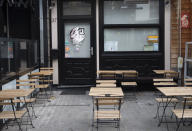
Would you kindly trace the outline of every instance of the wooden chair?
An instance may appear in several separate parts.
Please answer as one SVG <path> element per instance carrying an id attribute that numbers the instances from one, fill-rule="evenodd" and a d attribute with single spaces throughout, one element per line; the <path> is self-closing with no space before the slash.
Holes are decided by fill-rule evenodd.
<path id="1" fill-rule="evenodd" d="M 24 100 L 22 99 L 17 99 L 13 100 L 13 103 L 18 104 L 16 103 L 23 104 L 21 103 L 27 104 L 28 107 L 31 107 L 32 111 L 32 118 L 34 116 L 36 119 L 37 117 L 35 113 L 34 106 L 35 101 L 36 103 L 36 98 L 33 97 L 35 96 L 31 96 L 31 97 Z M 26 86 L 31 88 L 35 88 L 37 84 L 36 85 L 36 80 L 34 79 L 26 79 L 22 80 L 16 80 L 16 87 L 20 89 L 22 88 L 20 87 L 26 87 Z"/>
<path id="2" fill-rule="evenodd" d="M 51 86 L 47 83 L 52 82 L 52 81 L 46 79 L 47 77 L 42 74 L 43 75 L 31 75 L 31 74 L 27 76 L 31 79 L 36 79 L 39 83 L 40 84 L 36 84 L 35 87 L 35 88 L 40 90 L 41 93 L 44 93 L 45 98 L 46 96 L 47 101 L 49 101 L 49 96 L 47 90 L 50 86 L 51 95 L 52 93 Z"/>
<path id="3" fill-rule="evenodd" d="M 185 97 L 184 100 L 183 108 L 181 109 L 173 109 L 172 111 L 174 114 L 176 118 L 176 122 L 177 126 L 176 131 L 178 131 L 181 124 L 182 123 L 186 122 L 186 119 L 192 119 L 192 109 L 187 109 L 186 107 L 188 102 L 189 103 L 191 100 L 191 98 L 189 98 Z"/>
<path id="4" fill-rule="evenodd" d="M 185 87 L 189 87 L 190 88 L 191 87 L 192 89 L 192 78 L 187 78 L 185 79 L 184 80 L 184 85 Z M 186 106 L 187 108 L 187 105 L 190 109 L 192 106 L 192 97 L 188 96 L 190 97 L 184 97 L 184 99 L 186 98 L 187 99 Z M 182 102 L 184 105 L 184 101 Z"/>
<path id="5" fill-rule="evenodd" d="M 177 72 L 166 72 L 164 75 L 165 78 L 170 78 L 174 79 L 174 81 L 178 82 L 179 77 L 179 73 Z"/>
<path id="6" fill-rule="evenodd" d="M 164 95 L 159 92 L 155 92 L 156 97 L 155 100 L 157 103 L 157 109 L 156 114 L 154 118 L 158 118 L 160 121 L 160 112 L 159 112 L 161 107 L 164 108 L 164 104 L 168 101 L 170 101 L 170 104 L 172 104 L 167 106 L 175 109 L 177 104 L 178 104 L 179 100 L 175 98 L 170 98 L 164 97 Z M 176 84 L 178 83 L 174 82 L 173 78 L 158 78 L 156 79 L 157 78 L 153 79 L 154 87 L 174 87 L 178 85 Z M 172 113 L 171 117 L 171 119 L 173 115 Z"/>
<path id="7" fill-rule="evenodd" d="M 188 87 L 192 87 L 192 78 L 188 78 L 184 79 L 184 86 Z"/>
<path id="8" fill-rule="evenodd" d="M 22 126 L 22 119 L 25 114 L 27 111 L 25 108 L 24 110 L 16 111 L 4 111 L 0 112 L 0 120 L 5 120 L 10 119 L 8 120 L 12 119 L 10 120 L 15 120 L 19 127 L 19 130 L 22 131 L 21 124 Z M 8 125 L 5 121 L 5 124 L 8 130 Z"/>
<path id="9" fill-rule="evenodd" d="M 96 127 L 98 131 L 99 125 L 99 124 L 103 124 L 102 125 L 107 123 L 108 126 L 109 124 L 113 125 L 118 129 L 116 130 L 120 130 L 120 121 L 121 115 L 120 117 L 120 112 L 122 101 L 122 97 L 112 97 L 108 96 L 110 97 L 98 97 L 94 98 L 95 111 L 94 109 L 93 112 L 93 117 L 94 121 L 93 126 L 95 122 L 96 123 Z"/>
<path id="10" fill-rule="evenodd" d="M 137 86 L 138 72 L 123 72 L 122 76 L 123 80 L 121 83 L 121 87 L 127 89 L 128 88 L 132 88 L 136 91 Z"/>

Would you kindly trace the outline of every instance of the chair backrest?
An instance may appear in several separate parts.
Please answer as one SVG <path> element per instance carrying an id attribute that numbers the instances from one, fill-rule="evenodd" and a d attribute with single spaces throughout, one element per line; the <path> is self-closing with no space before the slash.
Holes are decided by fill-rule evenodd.
<path id="1" fill-rule="evenodd" d="M 100 79 L 109 80 L 114 80 L 116 78 L 115 75 L 116 77 L 115 73 L 100 73 L 99 76 Z"/>
<path id="2" fill-rule="evenodd" d="M 121 104 L 123 103 L 122 98 L 123 97 L 112 97 L 108 96 L 110 97 L 95 97 L 94 99 L 96 107 L 97 110 L 101 109 L 105 109 L 103 110 L 107 109 L 111 109 L 111 108 L 119 110 L 121 109 Z"/>
<path id="3" fill-rule="evenodd" d="M 160 79 L 153 79 L 153 82 L 155 83 L 153 83 L 155 87 L 169 87 L 173 86 L 174 88 L 174 86 L 178 86 L 176 82 L 175 83 L 171 77 L 171 79 L 163 78 L 165 79 L 162 78 Z"/>
<path id="4" fill-rule="evenodd" d="M 171 78 L 178 79 L 179 75 L 179 73 L 177 72 L 166 72 L 165 74 L 165 78 Z"/>
<path id="5" fill-rule="evenodd" d="M 36 82 L 38 82 L 34 79 L 25 79 L 23 80 L 16 80 L 16 87 L 20 87 L 18 88 L 23 87 L 30 87 L 35 88 Z"/>
<path id="6" fill-rule="evenodd" d="M 123 74 L 123 78 L 132 78 L 136 79 L 138 76 L 138 72 L 123 72 L 122 76 Z"/>
<path id="7" fill-rule="evenodd" d="M 188 78 L 184 79 L 184 86 L 191 87 L 192 87 L 192 78 Z"/>
<path id="8" fill-rule="evenodd" d="M 116 80 L 96 80 L 97 85 L 98 84 L 102 84 L 106 83 L 109 84 L 115 84 L 116 82 Z"/>

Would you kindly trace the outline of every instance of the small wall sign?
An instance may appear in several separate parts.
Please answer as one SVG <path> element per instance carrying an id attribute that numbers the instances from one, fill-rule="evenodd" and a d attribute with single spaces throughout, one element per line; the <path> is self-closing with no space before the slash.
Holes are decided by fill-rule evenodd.
<path id="1" fill-rule="evenodd" d="M 184 12 L 181 16 L 181 28 L 190 28 L 190 19 L 189 14 L 185 13 Z"/>

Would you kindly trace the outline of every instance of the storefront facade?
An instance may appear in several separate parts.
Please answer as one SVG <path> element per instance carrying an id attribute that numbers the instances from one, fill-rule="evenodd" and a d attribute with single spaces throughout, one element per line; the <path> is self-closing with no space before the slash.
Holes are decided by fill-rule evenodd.
<path id="1" fill-rule="evenodd" d="M 169 69 L 170 67 L 170 13 L 170 3 L 160 0 L 121 0 L 123 1 L 115 0 L 94 0 L 90 1 L 82 0 L 76 0 L 72 1 L 64 0 L 57 0 L 57 5 L 52 10 L 52 20 L 56 19 L 52 23 L 52 47 L 54 51 L 58 51 L 58 59 L 53 59 L 53 66 L 58 67 L 58 71 L 55 71 L 55 83 L 70 84 L 74 85 L 79 84 L 93 84 L 95 79 L 97 70 L 128 70 L 133 69 L 138 71 L 140 77 L 147 76 L 151 76 L 152 69 Z M 58 31 L 58 37 L 54 34 Z M 165 27 L 169 27 L 166 30 Z M 78 37 L 74 37 L 75 34 Z M 165 54 L 169 54 L 166 57 Z"/>

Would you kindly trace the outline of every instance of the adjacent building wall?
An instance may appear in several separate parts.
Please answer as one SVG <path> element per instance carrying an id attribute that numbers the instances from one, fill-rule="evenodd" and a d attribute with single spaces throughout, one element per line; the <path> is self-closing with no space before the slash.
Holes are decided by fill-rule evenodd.
<path id="1" fill-rule="evenodd" d="M 181 55 L 183 58 L 185 55 L 185 42 L 192 41 L 192 22 L 190 21 L 191 24 L 189 29 L 182 29 L 181 34 L 181 48 L 182 49 L 180 49 L 179 38 L 179 21 L 178 4 L 178 0 L 171 0 L 171 67 L 172 69 L 176 69 L 177 67 L 177 59 L 180 54 L 180 51 L 181 50 Z M 181 13 L 188 13 L 191 18 L 192 18 L 192 1 L 190 0 L 181 0 Z"/>

